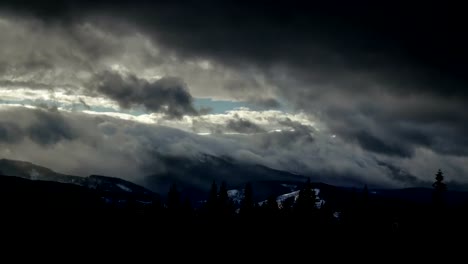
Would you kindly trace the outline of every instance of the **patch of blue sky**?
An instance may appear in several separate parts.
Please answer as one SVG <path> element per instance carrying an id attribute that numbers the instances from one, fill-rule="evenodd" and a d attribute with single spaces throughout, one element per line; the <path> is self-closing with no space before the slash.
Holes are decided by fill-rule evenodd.
<path id="1" fill-rule="evenodd" d="M 36 106 L 45 105 L 49 107 L 59 107 L 71 111 L 76 111 L 91 110 L 97 112 L 116 112 L 130 114 L 136 116 L 149 113 L 147 112 L 144 107 L 134 107 L 130 109 L 125 109 L 91 105 L 89 109 L 81 103 L 66 103 L 43 99 L 37 99 L 33 100 L 29 99 L 19 100 L 0 100 L 0 104 L 10 104 L 31 105 Z M 258 111 L 271 110 L 271 108 L 267 108 L 259 105 L 243 101 L 217 100 L 214 100 L 210 98 L 194 98 L 194 105 L 196 109 L 207 108 L 212 109 L 211 114 L 223 114 L 227 112 L 241 108 L 247 108 L 253 111 Z M 285 104 L 281 104 L 280 108 L 276 109 L 285 112 L 288 110 Z"/>

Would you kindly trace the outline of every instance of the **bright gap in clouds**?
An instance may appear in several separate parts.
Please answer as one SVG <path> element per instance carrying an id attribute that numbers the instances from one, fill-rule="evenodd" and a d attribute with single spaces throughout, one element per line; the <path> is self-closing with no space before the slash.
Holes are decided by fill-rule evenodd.
<path id="1" fill-rule="evenodd" d="M 101 112 L 121 112 L 136 115 L 147 113 L 143 107 L 133 107 L 130 109 L 121 109 L 115 102 L 104 97 L 98 97 L 79 94 L 74 94 L 62 89 L 47 90 L 39 89 L 31 89 L 24 87 L 17 87 L 13 88 L 6 86 L 0 86 L 0 103 L 5 104 L 18 104 L 37 105 L 37 104 L 61 107 L 68 110 L 81 110 L 86 109 Z M 238 100 L 224 100 L 209 98 L 194 98 L 194 106 L 198 109 L 205 109 L 207 113 L 220 114 L 233 110 L 243 108 L 247 108 L 254 111 L 261 111 L 270 110 L 268 107 L 256 105 L 250 102 Z M 285 106 L 276 109 L 285 111 Z"/>
<path id="2" fill-rule="evenodd" d="M 308 115 L 304 113 L 290 113 L 279 110 L 261 110 L 261 106 L 254 110 L 246 106 L 252 105 L 245 102 L 225 100 L 201 99 L 195 98 L 195 104 L 199 108 L 210 108 L 209 113 L 196 116 L 184 116 L 179 119 L 168 119 L 163 113 L 152 113 L 139 106 L 128 109 L 123 109 L 114 102 L 106 98 L 69 94 L 64 91 L 49 91 L 20 88 L 16 89 L 0 89 L 0 104 L 4 106 L 22 106 L 32 108 L 41 108 L 56 109 L 67 112 L 80 112 L 95 116 L 100 115 L 147 124 L 153 124 L 162 125 L 179 129 L 189 132 L 194 132 L 200 135 L 225 134 L 251 134 L 271 132 L 294 131 L 287 122 L 290 122 L 320 130 L 320 125 Z"/>
<path id="3" fill-rule="evenodd" d="M 35 89 L 24 87 L 13 87 L 3 86 L 0 90 L 0 104 L 7 106 L 23 106 L 43 108 L 56 108 L 61 111 L 74 112 L 81 112 L 92 115 L 103 115 L 126 120 L 149 124 L 163 125 L 202 135 L 221 134 L 248 134 L 287 131 L 294 131 L 294 129 L 279 123 L 285 121 L 294 122 L 300 125 L 312 127 L 317 131 L 321 129 L 315 121 L 311 121 L 311 116 L 304 113 L 290 113 L 285 111 L 285 106 L 280 109 L 270 109 L 264 106 L 257 106 L 250 102 L 235 100 L 224 100 L 209 98 L 194 98 L 194 106 L 198 109 L 206 109 L 206 113 L 202 113 L 197 116 L 184 116 L 179 119 L 169 119 L 164 114 L 148 112 L 144 107 L 139 106 L 128 108 L 122 108 L 114 101 L 104 97 L 86 95 L 73 93 L 64 89 L 47 90 L 43 89 Z"/>

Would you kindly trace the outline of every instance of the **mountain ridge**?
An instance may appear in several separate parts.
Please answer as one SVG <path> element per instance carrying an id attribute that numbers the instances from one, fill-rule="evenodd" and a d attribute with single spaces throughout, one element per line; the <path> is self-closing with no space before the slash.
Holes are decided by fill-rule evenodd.
<path id="1" fill-rule="evenodd" d="M 121 178 L 93 174 L 87 177 L 69 175 L 58 173 L 48 168 L 24 161 L 0 159 L 0 174 L 15 176 L 31 180 L 51 181 L 63 183 L 69 183 L 106 192 L 115 196 L 140 196 L 141 200 L 165 197 L 171 184 L 175 184 L 180 192 L 186 197 L 194 201 L 201 201 L 206 199 L 210 187 L 213 182 L 219 184 L 225 180 L 230 190 L 242 190 L 246 182 L 251 182 L 254 190 L 254 198 L 258 201 L 262 201 L 272 195 L 279 196 L 299 190 L 308 177 L 274 169 L 262 165 L 238 163 L 232 160 L 208 155 L 202 156 L 203 162 L 179 157 L 165 157 L 161 159 L 166 167 L 166 172 L 145 176 L 142 184 L 125 180 Z M 404 200 L 416 203 L 428 203 L 431 199 L 432 188 L 423 187 L 407 187 L 390 189 L 379 188 L 369 189 L 370 194 L 376 197 L 383 197 Z M 346 204 L 348 199 L 363 190 L 357 188 L 339 186 L 315 181 L 312 186 L 320 190 L 320 194 L 326 202 L 340 204 Z M 468 192 L 449 189 L 447 199 L 450 204 L 459 205 L 468 202 Z"/>

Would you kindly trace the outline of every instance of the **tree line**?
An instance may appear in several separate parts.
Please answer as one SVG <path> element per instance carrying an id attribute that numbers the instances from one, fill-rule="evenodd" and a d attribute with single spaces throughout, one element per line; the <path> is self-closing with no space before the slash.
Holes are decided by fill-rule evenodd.
<path id="1" fill-rule="evenodd" d="M 235 201 L 229 197 L 227 182 L 218 183 L 213 181 L 204 201 L 200 204 L 196 204 L 185 197 L 175 183 L 170 187 L 165 200 L 158 201 L 146 207 L 128 206 L 126 212 L 135 215 L 145 216 L 156 221 L 165 221 L 170 224 L 181 222 L 188 226 L 210 224 L 222 225 L 232 228 L 240 226 L 249 226 L 253 228 L 262 228 L 266 226 L 287 226 L 291 232 L 298 232 L 305 227 L 313 227 L 314 232 L 336 233 L 347 232 L 356 234 L 363 233 L 369 234 L 376 233 L 384 233 L 393 234 L 417 232 L 427 229 L 431 229 L 431 225 L 444 225 L 452 221 L 449 226 L 453 228 L 457 226 L 453 219 L 468 219 L 465 213 L 468 208 L 457 208 L 457 211 L 449 210 L 445 202 L 445 194 L 447 187 L 443 180 L 443 173 L 439 170 L 436 175 L 436 180 L 433 185 L 433 191 L 432 200 L 426 205 L 418 205 L 389 199 L 377 198 L 370 194 L 367 184 L 360 190 L 350 191 L 345 204 L 338 207 L 328 202 L 320 203 L 310 179 L 306 180 L 299 189 L 298 193 L 279 202 L 276 196 L 270 195 L 265 201 L 255 201 L 253 183 L 246 183 L 243 188 L 241 201 Z"/>

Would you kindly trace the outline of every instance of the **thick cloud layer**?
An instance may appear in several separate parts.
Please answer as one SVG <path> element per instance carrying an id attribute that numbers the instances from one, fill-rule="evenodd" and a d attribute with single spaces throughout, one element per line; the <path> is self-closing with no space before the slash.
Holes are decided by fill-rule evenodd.
<path id="1" fill-rule="evenodd" d="M 397 171 L 390 164 L 400 164 L 417 177 L 428 172 L 417 167 L 425 163 L 441 165 L 461 178 L 468 170 L 459 163 L 467 158 L 468 115 L 465 110 L 468 99 L 468 59 L 464 9 L 444 3 L 417 5 L 397 1 L 372 3 L 366 1 L 312 4 L 304 1 L 271 2 L 250 1 L 246 4 L 230 1 L 177 2 L 119 1 L 55 1 L 37 4 L 14 1 L 2 1 L 3 11 L 0 17 L 0 84 L 13 102 L 14 92 L 33 101 L 42 96 L 36 90 L 46 90 L 54 100 L 65 102 L 75 95 L 75 101 L 90 108 L 102 104 L 113 108 L 112 103 L 124 108 L 137 106 L 184 122 L 189 115 L 202 114 L 191 122 L 191 128 L 198 133 L 212 133 L 242 145 L 245 140 L 252 140 L 249 145 L 273 152 L 274 146 L 284 150 L 272 164 L 285 164 L 302 151 L 299 145 L 289 145 L 286 139 L 291 138 L 308 146 L 325 144 L 315 136 L 321 133 L 335 135 L 334 140 L 342 143 L 340 163 L 328 164 L 333 169 L 343 167 L 344 161 L 361 154 L 381 161 L 372 172 L 378 175 L 383 167 L 388 171 Z M 233 116 L 227 120 L 196 110 L 192 103 L 192 97 L 204 97 L 246 101 L 262 107 L 285 109 L 291 112 L 303 112 L 317 120 L 321 127 L 312 129 L 299 122 L 283 120 L 281 124 L 290 128 L 274 134 L 268 133 L 278 121 Z M 9 121 L 0 125 L 0 141 L 21 142 L 21 135 L 33 124 L 20 126 Z M 56 137 L 39 136 L 35 141 L 44 145 L 76 139 L 76 132 L 58 133 L 67 129 L 58 120 L 58 127 L 52 130 Z M 242 156 L 262 161 L 268 152 L 244 150 Z M 249 134 L 248 139 L 232 133 Z M 301 162 L 296 167 L 309 167 Z"/>
<path id="2" fill-rule="evenodd" d="M 256 115 L 268 117 L 276 122 L 255 123 L 263 131 L 252 134 L 248 132 L 232 134 L 228 127 L 220 127 L 225 133 L 202 136 L 168 127 L 100 115 L 91 115 L 82 113 L 58 112 L 52 109 L 30 109 L 22 107 L 7 107 L 0 110 L 0 119 L 4 121 L 0 127 L 0 155 L 5 158 L 25 160 L 55 169 L 60 172 L 79 175 L 100 174 L 122 177 L 137 182 L 142 182 L 144 176 L 164 172 L 164 166 L 158 157 L 171 156 L 187 158 L 197 161 L 201 154 L 229 157 L 242 162 L 265 165 L 277 169 L 314 176 L 318 180 L 338 184 L 359 184 L 366 183 L 372 186 L 398 187 L 422 184 L 431 181 L 434 171 L 443 166 L 451 182 L 466 183 L 461 172 L 468 170 L 466 158 L 450 159 L 427 149 L 420 149 L 413 159 L 404 159 L 372 155 L 323 131 L 319 131 L 313 126 L 305 122 L 299 124 L 297 117 L 284 118 L 281 114 L 265 113 Z M 239 121 L 239 115 L 248 115 L 245 110 L 224 118 L 224 125 L 236 115 L 233 120 Z M 273 123 L 282 128 L 268 131 Z M 256 116 L 253 112 L 248 122 L 255 122 Z M 205 122 L 219 122 L 214 117 L 210 120 L 205 118 Z M 426 163 L 433 159 L 435 163 Z M 320 178 L 324 174 L 328 178 Z"/>
<path id="3" fill-rule="evenodd" d="M 1 155 L 6 158 L 25 160 L 41 165 L 50 167 L 64 173 L 86 175 L 98 173 L 117 176 L 136 181 L 142 180 L 144 176 L 164 171 L 164 167 L 158 160 L 158 156 L 172 156 L 189 158 L 197 161 L 201 154 L 230 157 L 243 162 L 266 165 L 278 169 L 317 175 L 324 173 L 328 175 L 337 175 L 338 179 L 322 179 L 329 181 L 338 180 L 349 181 L 343 173 L 358 175 L 353 181 L 363 181 L 373 173 L 380 175 L 368 181 L 376 185 L 387 185 L 393 182 L 387 178 L 385 169 L 377 164 L 373 159 L 362 155 L 349 156 L 341 151 L 341 146 L 326 135 L 312 135 L 309 130 L 288 130 L 272 132 L 259 132 L 253 135 L 245 134 L 219 134 L 212 136 L 202 136 L 167 127 L 141 123 L 97 115 L 91 115 L 65 112 L 59 113 L 53 110 L 37 109 L 29 109 L 21 107 L 9 107 L 0 111 L 0 118 L 5 121 L 1 128 Z M 47 131 L 40 129 L 29 129 L 38 125 L 42 128 L 51 126 Z M 62 120 L 56 124 L 49 120 Z M 68 131 L 73 131 L 73 136 L 67 135 Z"/>

